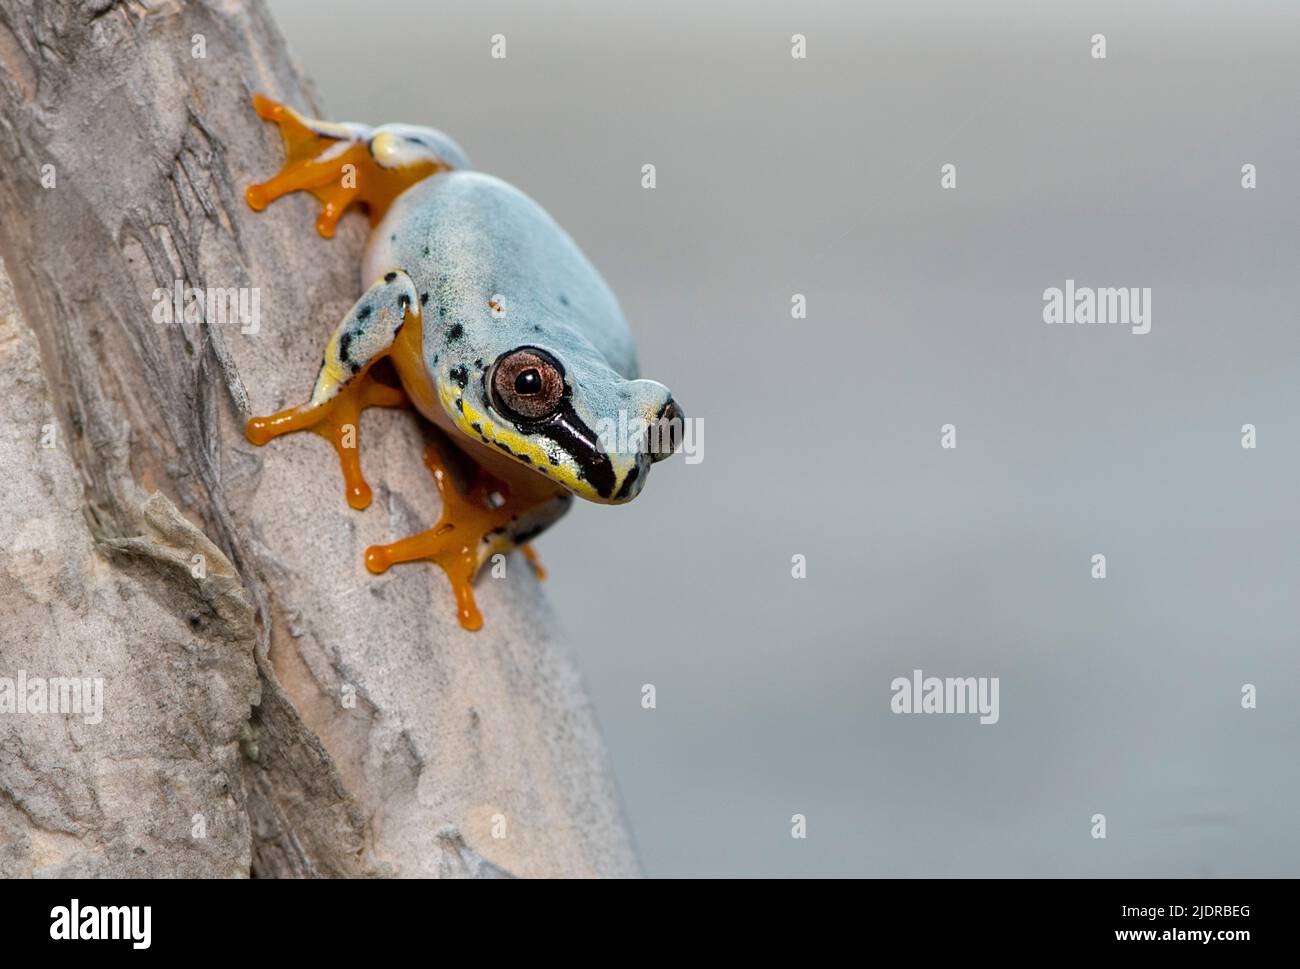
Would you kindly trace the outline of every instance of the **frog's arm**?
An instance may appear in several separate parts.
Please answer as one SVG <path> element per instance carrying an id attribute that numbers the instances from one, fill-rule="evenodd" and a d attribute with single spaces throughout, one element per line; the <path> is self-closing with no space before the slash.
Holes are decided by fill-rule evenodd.
<path id="1" fill-rule="evenodd" d="M 361 472 L 359 453 L 359 417 L 370 406 L 403 406 L 409 401 L 404 391 L 378 382 L 369 374 L 375 362 L 396 352 L 409 353 L 421 343 L 422 320 L 415 285 L 406 272 L 394 269 L 370 287 L 345 316 L 330 339 L 309 401 L 271 416 L 250 419 L 244 432 L 252 443 L 261 445 L 282 434 L 310 429 L 333 442 L 343 471 L 349 505 L 362 510 L 370 504 L 372 493 Z M 478 469 L 464 495 L 449 480 L 447 466 L 435 447 L 427 449 L 425 459 L 443 499 L 442 513 L 433 528 L 395 543 L 367 548 L 366 565 L 373 573 L 382 573 L 395 563 L 429 559 L 445 570 L 456 596 L 459 620 L 466 629 L 479 629 L 483 622 L 472 591 L 474 577 L 491 555 L 518 547 L 561 515 L 572 499 L 531 475 L 511 484 Z M 541 575 L 540 567 L 528 549 L 529 561 Z"/>
<path id="2" fill-rule="evenodd" d="M 467 167 L 468 161 L 455 141 L 433 129 L 400 124 L 388 124 L 373 128 L 355 123 L 332 123 L 308 117 L 258 94 L 252 100 L 258 115 L 279 125 L 288 160 L 279 173 L 267 181 L 248 187 L 245 198 L 253 209 L 260 211 L 279 197 L 302 189 L 310 192 L 323 203 L 315 225 L 321 237 L 333 237 L 339 219 L 351 204 L 362 204 L 368 209 L 372 226 L 378 223 L 394 198 L 408 187 L 435 172 Z"/>
<path id="3" fill-rule="evenodd" d="M 270 416 L 250 418 L 244 431 L 252 444 L 263 445 L 279 435 L 301 430 L 313 430 L 333 443 L 341 463 L 349 505 L 359 510 L 369 506 L 373 495 L 362 474 L 359 455 L 360 414 L 370 406 L 404 407 L 409 401 L 403 390 L 375 381 L 370 369 L 385 356 L 420 352 L 423 322 L 415 285 L 406 272 L 394 269 L 370 287 L 348 312 L 328 342 L 310 400 Z M 510 484 L 478 469 L 464 495 L 449 480 L 448 467 L 435 447 L 427 449 L 425 459 L 442 497 L 442 513 L 433 528 L 395 543 L 367 548 L 365 562 L 370 571 L 380 574 L 399 562 L 430 560 L 442 568 L 453 586 L 460 623 L 467 629 L 479 629 L 483 623 L 473 595 L 473 578 L 492 555 L 523 545 L 533 568 L 543 574 L 526 542 L 566 511 L 572 498 L 532 475 Z"/>
<path id="4" fill-rule="evenodd" d="M 260 446 L 277 436 L 297 430 L 310 429 L 332 441 L 340 459 L 350 506 L 361 510 L 371 503 L 371 491 L 361 472 L 359 454 L 359 418 L 362 411 L 371 406 L 403 407 L 408 401 L 404 391 L 375 381 L 369 372 L 374 363 L 390 353 L 398 334 L 409 319 L 419 320 L 420 312 L 415 285 L 405 272 L 398 270 L 390 272 L 370 287 L 348 312 L 329 340 L 311 397 L 306 403 L 267 417 L 250 418 L 244 431 L 251 442 Z"/>

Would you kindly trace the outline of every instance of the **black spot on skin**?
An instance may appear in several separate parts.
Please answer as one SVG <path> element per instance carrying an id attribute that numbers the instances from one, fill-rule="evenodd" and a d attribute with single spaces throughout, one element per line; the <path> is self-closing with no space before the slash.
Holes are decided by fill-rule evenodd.
<path id="1" fill-rule="evenodd" d="M 433 358 L 433 362 L 436 366 L 439 360 L 439 354 L 435 353 L 434 357 Z"/>
<path id="2" fill-rule="evenodd" d="M 396 278 L 396 272 L 389 271 L 384 277 L 384 281 L 389 283 L 393 282 Z M 395 239 L 395 235 L 393 238 Z"/>
<path id="3" fill-rule="evenodd" d="M 447 310 L 445 306 L 439 306 L 439 318 L 445 318 Z"/>
<path id="4" fill-rule="evenodd" d="M 420 302 L 422 306 L 427 304 L 429 298 L 429 294 L 427 292 L 420 295 Z"/>
<path id="5" fill-rule="evenodd" d="M 558 458 L 553 455 L 548 455 L 549 463 L 553 466 L 559 466 L 560 462 Z"/>
<path id="6" fill-rule="evenodd" d="M 360 308 L 357 312 L 357 318 L 359 321 L 363 321 L 369 318 L 372 312 L 372 306 L 367 305 Z"/>
<path id="7" fill-rule="evenodd" d="M 455 323 L 447 329 L 446 340 L 449 343 L 460 339 L 464 333 L 464 327 L 459 323 Z"/>
<path id="8" fill-rule="evenodd" d="M 510 447 L 502 442 L 498 441 L 492 442 L 501 450 L 506 453 L 511 455 L 515 454 L 510 448 Z"/>
<path id="9" fill-rule="evenodd" d="M 531 464 L 532 462 L 530 457 L 525 454 L 520 453 L 515 455 L 526 464 Z"/>
<path id="10" fill-rule="evenodd" d="M 423 147 L 428 147 L 426 140 L 420 137 L 408 137 L 407 140 L 415 144 L 419 145 Z"/>
<path id="11" fill-rule="evenodd" d="M 537 470 L 546 475 L 549 476 L 549 472 L 546 467 L 542 466 L 538 466 Z"/>
<path id="12" fill-rule="evenodd" d="M 450 378 L 462 389 L 466 388 L 468 381 L 468 372 L 465 366 L 461 365 L 450 369 L 449 374 Z"/>
<path id="13" fill-rule="evenodd" d="M 535 324 L 532 329 L 536 332 L 541 332 L 541 328 L 540 325 Z"/>
<path id="14" fill-rule="evenodd" d="M 345 332 L 340 336 L 338 349 L 339 357 L 345 363 L 350 362 L 349 350 L 352 337 L 352 333 Z"/>
<path id="15" fill-rule="evenodd" d="M 404 314 L 409 307 L 410 303 L 409 296 L 402 294 L 398 300 L 398 305 Z"/>
<path id="16" fill-rule="evenodd" d="M 455 401 L 455 405 L 458 411 L 460 411 L 462 414 L 464 410 L 464 403 L 462 397 L 457 397 Z"/>
<path id="17" fill-rule="evenodd" d="M 390 241 L 396 242 L 395 241 L 397 240 L 397 236 L 395 233 L 390 236 Z"/>
<path id="18" fill-rule="evenodd" d="M 622 499 L 628 497 L 635 482 L 639 478 L 640 469 L 640 465 L 636 465 L 631 468 L 626 477 L 616 496 L 617 499 Z"/>
<path id="19" fill-rule="evenodd" d="M 482 358 L 476 358 L 475 362 L 475 366 L 481 370 L 484 366 L 484 362 L 483 362 Z"/>
<path id="20" fill-rule="evenodd" d="M 562 305 L 566 307 L 570 305 L 569 300 L 564 294 L 559 294 L 559 301 Z"/>
<path id="21" fill-rule="evenodd" d="M 477 422 L 474 422 L 470 425 L 474 432 L 482 436 L 483 433 L 481 425 Z"/>
<path id="22" fill-rule="evenodd" d="M 426 245 L 423 249 L 423 256 L 427 257 L 430 256 L 430 247 Z"/>

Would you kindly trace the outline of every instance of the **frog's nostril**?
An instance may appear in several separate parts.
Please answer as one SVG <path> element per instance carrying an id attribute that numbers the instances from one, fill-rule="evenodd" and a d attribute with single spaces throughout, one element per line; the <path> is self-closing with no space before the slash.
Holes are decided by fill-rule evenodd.
<path id="1" fill-rule="evenodd" d="M 680 447 L 683 440 L 685 413 L 671 397 L 664 406 L 659 415 L 649 428 L 648 448 L 652 461 L 657 462 L 667 458 Z"/>

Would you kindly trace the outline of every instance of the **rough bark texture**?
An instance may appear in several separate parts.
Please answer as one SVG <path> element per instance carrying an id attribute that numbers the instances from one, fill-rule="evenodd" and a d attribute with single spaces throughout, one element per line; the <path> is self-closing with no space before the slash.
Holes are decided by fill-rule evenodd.
<path id="1" fill-rule="evenodd" d="M 438 495 L 419 458 L 428 431 L 408 412 L 369 411 L 364 421 L 362 461 L 376 498 L 365 513 L 349 510 L 331 446 L 313 435 L 294 435 L 257 450 L 242 439 L 243 419 L 297 402 L 308 393 L 326 335 L 356 294 L 365 220 L 350 215 L 333 241 L 314 235 L 314 200 L 294 196 L 257 215 L 242 202 L 242 187 L 275 171 L 283 159 L 277 133 L 248 107 L 255 89 L 323 116 L 260 3 L 0 2 L 0 250 L 13 288 L 0 272 L 0 675 L 103 677 L 104 718 L 0 712 L 0 875 L 506 876 L 632 875 L 637 869 L 588 701 L 558 646 L 555 624 L 529 570 L 512 556 L 505 578 L 479 581 L 485 629 L 473 634 L 458 628 L 448 583 L 432 566 L 400 566 L 379 578 L 365 572 L 363 548 L 424 529 L 437 517 Z M 260 287 L 260 330 L 246 333 L 239 320 L 155 323 L 155 289 L 171 292 L 179 279 L 185 287 Z"/>

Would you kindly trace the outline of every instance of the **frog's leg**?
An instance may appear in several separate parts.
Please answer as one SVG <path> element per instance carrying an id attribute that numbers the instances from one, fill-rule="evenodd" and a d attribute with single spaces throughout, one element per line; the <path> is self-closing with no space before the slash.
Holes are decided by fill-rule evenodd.
<path id="1" fill-rule="evenodd" d="M 453 140 L 433 129 L 396 124 L 371 127 L 353 123 L 332 123 L 306 117 L 290 108 L 257 94 L 252 101 L 258 115 L 279 125 L 288 160 L 277 176 L 246 189 L 246 201 L 259 212 L 278 197 L 303 189 L 315 195 L 323 205 L 315 225 L 321 237 L 333 237 L 339 219 L 351 204 L 358 203 L 368 208 L 372 226 L 378 223 L 393 200 L 408 187 L 433 173 L 467 166 L 467 160 Z"/>
<path id="2" fill-rule="evenodd" d="M 484 621 L 473 596 L 473 581 L 480 568 L 495 554 L 522 547 L 530 563 L 536 565 L 526 541 L 554 522 L 571 505 L 572 497 L 530 477 L 511 483 L 500 481 L 479 467 L 467 493 L 459 492 L 435 446 L 426 449 L 425 462 L 433 475 L 442 500 L 442 513 L 432 529 L 387 545 L 372 546 L 366 550 L 365 564 L 372 573 L 381 574 L 394 564 L 427 559 L 442 567 L 453 587 L 461 626 L 471 630 L 480 629 Z"/>
<path id="3" fill-rule="evenodd" d="M 359 420 L 361 412 L 370 406 L 399 407 L 408 404 L 404 391 L 378 382 L 369 375 L 371 366 L 390 352 L 395 337 L 408 318 L 418 319 L 420 314 L 415 285 L 405 272 L 394 270 L 370 287 L 350 310 L 331 337 L 309 402 L 266 417 L 255 417 L 246 422 L 245 436 L 257 446 L 288 432 L 309 429 L 329 439 L 335 446 L 344 475 L 348 504 L 362 510 L 370 504 L 372 493 L 362 474 L 359 457 Z"/>

